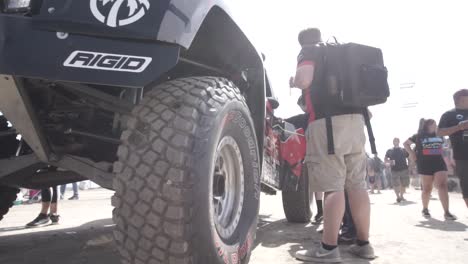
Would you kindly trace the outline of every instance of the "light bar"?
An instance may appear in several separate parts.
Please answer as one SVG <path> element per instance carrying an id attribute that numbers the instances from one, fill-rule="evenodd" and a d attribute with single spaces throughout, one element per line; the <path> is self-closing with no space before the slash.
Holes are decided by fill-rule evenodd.
<path id="1" fill-rule="evenodd" d="M 3 11 L 7 13 L 19 13 L 26 12 L 31 10 L 31 0 L 3 0 L 4 3 L 3 4 L 4 9 Z"/>

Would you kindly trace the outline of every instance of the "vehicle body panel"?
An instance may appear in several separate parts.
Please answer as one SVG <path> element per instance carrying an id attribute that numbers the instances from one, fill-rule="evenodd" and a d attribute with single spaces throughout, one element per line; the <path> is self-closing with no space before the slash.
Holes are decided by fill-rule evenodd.
<path id="1" fill-rule="evenodd" d="M 19 82 L 32 80 L 55 89 L 63 89 L 75 82 L 101 93 L 112 92 L 115 100 L 127 100 L 118 97 L 124 93 L 115 93 L 116 88 L 146 88 L 169 79 L 200 73 L 186 72 L 186 58 L 219 68 L 222 77 L 229 78 L 246 74 L 245 83 L 239 85 L 245 96 L 255 124 L 255 129 L 258 136 L 258 147 L 263 150 L 265 125 L 265 94 L 268 83 L 260 54 L 231 16 L 223 0 L 201 0 L 185 1 L 181 0 L 135 1 L 144 5 L 144 15 L 139 19 L 126 25 L 109 26 L 108 18 L 102 20 L 92 12 L 92 4 L 99 5 L 101 14 L 108 14 L 115 5 L 120 4 L 119 16 L 129 15 L 131 1 L 119 0 L 112 1 L 84 0 L 43 0 L 41 8 L 30 16 L 0 13 L 0 75 L 10 76 Z M 30 146 L 43 146 L 43 150 L 36 154 L 41 161 L 63 167 L 60 163 L 70 153 L 65 151 L 57 153 L 53 148 L 49 135 L 45 135 L 43 116 L 39 117 L 38 112 L 44 109 L 33 109 L 32 105 L 27 105 L 32 109 L 27 116 L 14 115 L 10 106 L 0 101 L 0 110 L 5 109 L 5 116 L 13 123 L 19 134 L 30 135 L 24 138 Z M 145 66 L 131 71 L 125 71 L 120 67 L 131 58 L 145 60 Z M 83 164 L 93 167 L 95 163 L 79 161 L 76 166 L 67 168 L 92 179 L 92 175 L 83 174 Z M 267 178 L 274 181 L 273 185 L 279 187 L 277 175 L 268 174 Z M 99 178 L 108 168 L 104 168 L 92 173 Z M 33 122 L 38 122 L 37 129 L 24 130 Z M 25 89 L 29 91 L 39 90 L 32 86 Z M 182 71 L 172 76 L 168 76 L 177 70 Z M 137 104 L 139 100 L 132 100 L 131 105 Z M 146 9 L 145 3 L 152 5 Z M 141 97 L 144 89 L 139 89 Z M 277 154 L 274 163 L 278 164 Z M 36 139 L 45 137 L 43 141 Z"/>
<path id="2" fill-rule="evenodd" d="M 196 35 L 205 18 L 214 6 L 221 9 L 230 16 L 232 15 L 227 6 L 224 0 L 192 0 L 188 1 L 184 0 L 165 0 L 149 1 L 149 7 L 143 17 L 134 23 L 123 26 L 110 27 L 104 23 L 99 22 L 90 10 L 97 3 L 100 10 L 109 12 L 110 8 L 119 1 L 112 1 L 104 6 L 97 0 L 91 0 L 87 1 L 79 0 L 44 0 L 39 15 L 34 17 L 35 27 L 47 30 L 96 35 L 108 37 L 124 38 L 145 40 L 160 41 L 178 44 L 188 49 Z M 120 12 L 126 12 L 125 1 L 120 1 L 122 4 Z M 146 8 L 142 4 L 139 8 Z M 136 1 L 141 4 L 143 1 Z"/>
<path id="3" fill-rule="evenodd" d="M 66 39 L 60 39 L 55 32 L 34 29 L 32 18 L 10 15 L 0 15 L 0 73 L 20 77 L 37 78 L 58 81 L 76 82 L 131 87 L 143 87 L 154 81 L 155 77 L 167 72 L 177 64 L 179 52 L 179 46 L 113 39 L 70 34 Z M 90 69 L 81 68 L 65 67 L 63 63 L 76 51 L 83 51 L 109 53 L 123 55 L 149 57 L 153 60 L 144 71 L 139 73 Z"/>

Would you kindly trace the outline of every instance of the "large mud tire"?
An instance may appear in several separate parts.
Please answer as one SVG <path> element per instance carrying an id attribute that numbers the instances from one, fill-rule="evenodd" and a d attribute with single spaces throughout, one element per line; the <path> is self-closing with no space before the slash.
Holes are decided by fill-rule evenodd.
<path id="1" fill-rule="evenodd" d="M 118 151 L 119 160 L 114 166 L 116 177 L 114 181 L 115 194 L 113 198 L 115 230 L 114 235 L 123 263 L 172 263 L 188 264 L 247 263 L 255 236 L 259 206 L 260 182 L 259 153 L 254 128 L 247 105 L 239 90 L 228 80 L 211 77 L 201 77 L 174 80 L 155 87 L 134 110 L 128 124 L 128 128 L 122 135 L 123 142 Z M 223 195 L 233 198 L 223 199 Z"/>
<path id="2" fill-rule="evenodd" d="M 295 223 L 309 223 L 312 217 L 312 209 L 311 209 L 313 198 L 313 194 L 309 190 L 309 186 L 307 170 L 306 168 L 303 168 L 303 172 L 299 180 L 297 188 L 287 188 L 282 191 L 282 195 L 283 207 L 286 218 L 288 222 Z M 293 173 L 289 169 L 286 173 Z"/>
<path id="3" fill-rule="evenodd" d="M 4 216 L 8 213 L 9 209 L 13 206 L 14 201 L 16 200 L 19 189 L 5 186 L 0 186 L 0 221 L 2 220 Z"/>

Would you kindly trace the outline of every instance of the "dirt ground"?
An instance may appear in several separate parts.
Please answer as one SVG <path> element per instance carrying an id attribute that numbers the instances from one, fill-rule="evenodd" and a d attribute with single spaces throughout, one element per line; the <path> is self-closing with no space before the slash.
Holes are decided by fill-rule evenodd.
<path id="1" fill-rule="evenodd" d="M 39 204 L 15 206 L 0 224 L 0 264 L 103 264 L 118 263 L 118 257 L 113 247 L 111 232 L 114 226 L 110 218 L 112 209 L 110 202 L 111 192 L 99 189 L 81 192 L 81 199 L 77 201 L 64 201 L 59 204 L 60 208 L 61 222 L 59 226 L 51 226 L 35 229 L 24 229 L 24 225 L 35 217 L 39 209 Z M 402 204 L 396 204 L 391 190 L 379 195 L 372 195 L 372 221 L 371 240 L 379 257 L 372 262 L 353 259 L 346 251 L 346 246 L 342 246 L 341 250 L 346 263 L 360 263 L 392 264 L 399 263 L 464 264 L 468 263 L 468 212 L 459 193 L 451 195 L 451 209 L 460 219 L 455 222 L 447 222 L 443 220 L 443 212 L 435 192 L 430 207 L 433 219 L 427 220 L 421 217 L 420 192 L 412 189 L 407 196 L 409 202 Z M 281 263 L 299 263 L 293 256 L 295 251 L 313 246 L 320 242 L 320 234 L 316 231 L 322 227 L 309 224 L 289 224 L 284 219 L 281 202 L 281 196 L 263 196 L 261 202 L 261 213 L 255 246 L 250 263 L 260 264 Z"/>

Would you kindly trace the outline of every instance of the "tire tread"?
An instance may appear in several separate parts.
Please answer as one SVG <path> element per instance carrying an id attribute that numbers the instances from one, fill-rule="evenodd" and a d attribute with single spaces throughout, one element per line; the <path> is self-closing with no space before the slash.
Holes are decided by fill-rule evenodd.
<path id="1" fill-rule="evenodd" d="M 215 77 L 193 77 L 170 81 L 159 85 L 146 94 L 139 106 L 135 107 L 128 121 L 128 129 L 122 133 L 123 144 L 119 147 L 118 154 L 119 160 L 115 163 L 114 170 L 116 177 L 114 184 L 116 192 L 113 199 L 114 210 L 113 217 L 116 224 L 114 235 L 123 263 L 197 263 L 193 252 L 193 243 L 201 243 L 195 239 L 193 229 L 189 224 L 195 209 L 190 197 L 195 179 L 191 171 L 191 157 L 197 154 L 197 147 L 203 134 L 213 121 L 212 118 L 220 107 L 229 100 L 236 100 L 248 106 L 237 87 L 226 79 Z"/>

